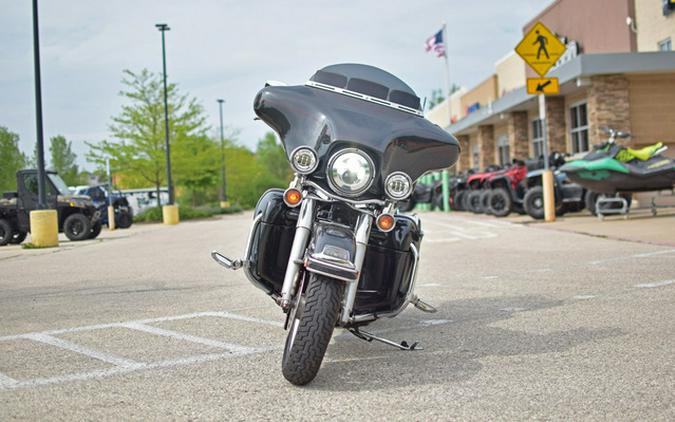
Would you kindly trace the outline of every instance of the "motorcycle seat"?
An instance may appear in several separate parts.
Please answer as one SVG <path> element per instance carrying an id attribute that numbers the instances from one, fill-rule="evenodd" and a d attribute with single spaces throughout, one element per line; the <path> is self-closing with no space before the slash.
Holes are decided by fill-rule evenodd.
<path id="1" fill-rule="evenodd" d="M 627 147 L 623 150 L 618 153 L 616 158 L 622 162 L 627 162 L 636 159 L 641 161 L 645 161 L 651 158 L 663 147 L 663 143 L 660 142 L 655 144 L 644 147 L 640 149 L 634 149 Z"/>

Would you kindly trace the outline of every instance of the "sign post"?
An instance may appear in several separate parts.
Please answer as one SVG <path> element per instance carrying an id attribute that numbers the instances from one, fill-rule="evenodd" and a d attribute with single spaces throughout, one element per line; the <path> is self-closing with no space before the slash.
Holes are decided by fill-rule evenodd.
<path id="1" fill-rule="evenodd" d="M 555 222 L 555 197 L 553 173 L 549 167 L 549 146 L 548 125 L 546 115 L 546 95 L 556 95 L 560 93 L 559 78 L 544 76 L 551 69 L 566 50 L 566 45 L 559 40 L 557 36 L 541 23 L 537 22 L 523 38 L 520 43 L 516 46 L 515 51 L 541 78 L 527 78 L 527 94 L 538 95 L 539 114 L 544 140 L 543 144 L 544 164 L 544 171 L 542 177 L 543 194 L 545 217 L 546 222 Z"/>

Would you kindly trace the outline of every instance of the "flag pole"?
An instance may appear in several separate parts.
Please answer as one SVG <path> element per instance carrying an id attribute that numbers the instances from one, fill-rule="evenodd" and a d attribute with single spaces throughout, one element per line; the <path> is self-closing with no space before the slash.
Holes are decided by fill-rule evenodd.
<path id="1" fill-rule="evenodd" d="M 448 54 L 447 31 L 447 27 L 445 22 L 443 22 L 442 33 L 443 37 L 444 49 L 445 71 L 445 82 L 447 106 L 448 110 L 449 125 L 452 124 L 452 115 L 450 105 L 450 80 L 449 63 Z"/>

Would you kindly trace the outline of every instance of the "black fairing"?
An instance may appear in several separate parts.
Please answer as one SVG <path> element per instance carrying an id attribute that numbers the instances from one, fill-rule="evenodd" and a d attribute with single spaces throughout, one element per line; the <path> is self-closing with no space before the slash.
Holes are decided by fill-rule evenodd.
<path id="1" fill-rule="evenodd" d="M 356 315 L 371 313 L 383 313 L 395 310 L 403 304 L 409 290 L 415 264 L 415 258 L 411 245 L 419 250 L 422 235 L 421 230 L 412 218 L 404 215 L 397 215 L 395 228 L 387 233 L 381 232 L 374 227 L 371 233 L 358 288 L 354 311 Z M 288 208 L 283 202 L 283 191 L 279 189 L 271 189 L 264 194 L 259 201 L 255 211 L 256 216 L 262 214 L 252 238 L 248 253 L 249 257 L 249 273 L 270 293 L 280 293 L 294 235 L 299 209 Z"/>
<path id="2" fill-rule="evenodd" d="M 254 107 L 256 114 L 279 134 L 288 156 L 299 146 L 311 146 L 319 155 L 319 168 L 309 177 L 324 188 L 329 189 L 326 179 L 326 162 L 335 150 L 347 147 L 358 148 L 369 154 L 374 163 L 376 171 L 375 181 L 369 190 L 362 194 L 361 198 L 383 197 L 383 180 L 393 171 L 404 171 L 414 180 L 428 171 L 446 168 L 456 164 L 460 146 L 454 137 L 439 127 L 420 116 L 379 104 L 314 87 L 301 85 L 297 86 L 268 86 L 261 90 L 255 98 Z M 414 92 L 399 79 L 388 73 L 374 67 L 362 65 L 333 65 L 318 71 L 314 78 L 322 72 L 337 74 L 333 85 L 344 85 L 348 89 L 359 89 L 362 79 L 386 88 L 387 95 L 384 90 L 373 89 L 369 95 L 411 106 L 415 106 Z"/>

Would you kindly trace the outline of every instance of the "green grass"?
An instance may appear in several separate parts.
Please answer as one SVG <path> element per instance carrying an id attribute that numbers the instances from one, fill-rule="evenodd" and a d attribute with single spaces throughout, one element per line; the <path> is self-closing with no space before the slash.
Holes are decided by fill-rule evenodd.
<path id="1" fill-rule="evenodd" d="M 22 249 L 43 249 L 48 248 L 55 247 L 57 246 L 38 246 L 30 242 L 25 242 L 21 244 Z"/>
<path id="2" fill-rule="evenodd" d="M 210 218 L 216 215 L 237 213 L 242 211 L 242 208 L 237 204 L 235 204 L 225 209 L 215 206 L 204 206 L 195 208 L 188 206 L 179 206 L 179 217 L 181 221 Z M 163 220 L 161 208 L 154 207 L 134 217 L 134 223 L 141 223 L 160 222 Z"/>

